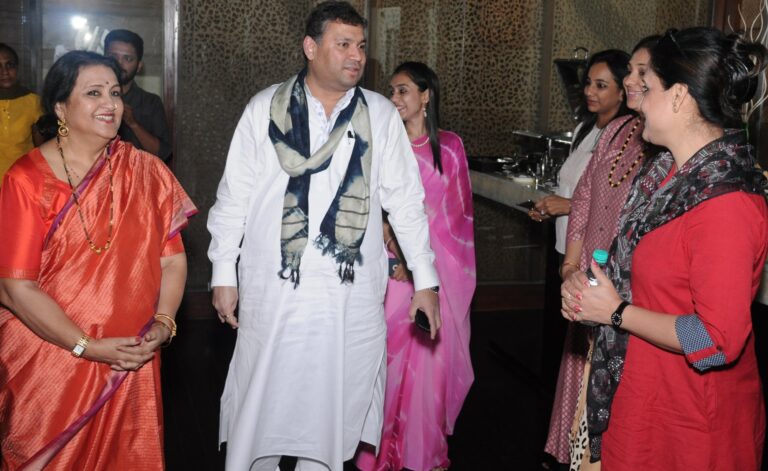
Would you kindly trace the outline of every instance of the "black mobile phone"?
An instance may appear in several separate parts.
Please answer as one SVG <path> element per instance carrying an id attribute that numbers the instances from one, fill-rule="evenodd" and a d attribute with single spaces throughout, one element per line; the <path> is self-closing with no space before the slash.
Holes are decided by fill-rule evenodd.
<path id="1" fill-rule="evenodd" d="M 426 314 L 422 309 L 417 309 L 414 322 L 416 326 L 425 331 L 430 333 L 430 325 L 429 320 Z"/>
<path id="2" fill-rule="evenodd" d="M 519 206 L 529 210 L 533 208 L 535 206 L 535 202 L 534 202 L 531 200 L 527 200 L 517 204 L 517 206 Z"/>

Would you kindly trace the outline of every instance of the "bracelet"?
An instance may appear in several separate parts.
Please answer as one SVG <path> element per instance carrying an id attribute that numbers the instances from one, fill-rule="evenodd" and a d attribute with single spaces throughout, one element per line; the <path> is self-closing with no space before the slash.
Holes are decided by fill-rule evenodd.
<path id="1" fill-rule="evenodd" d="M 76 358 L 81 358 L 87 347 L 91 339 L 87 335 L 83 334 L 80 338 L 75 345 L 71 351 L 71 354 Z"/>
<path id="2" fill-rule="evenodd" d="M 391 242 L 392 242 L 393 238 L 390 238 L 385 241 L 385 247 L 389 248 L 388 247 Z"/>
<path id="3" fill-rule="evenodd" d="M 168 328 L 170 332 L 170 336 L 163 346 L 168 346 L 177 333 L 177 325 L 174 318 L 166 314 L 160 313 L 156 313 L 154 316 L 155 322 L 159 323 Z M 163 320 L 167 320 L 170 324 L 167 323 Z"/>

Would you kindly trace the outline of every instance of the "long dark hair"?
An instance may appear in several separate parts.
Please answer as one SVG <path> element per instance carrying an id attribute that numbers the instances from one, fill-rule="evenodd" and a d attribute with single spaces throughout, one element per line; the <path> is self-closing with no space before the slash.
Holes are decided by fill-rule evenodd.
<path id="1" fill-rule="evenodd" d="M 394 70 L 393 75 L 400 73 L 404 73 L 411 79 L 421 92 L 429 89 L 429 100 L 426 106 L 426 110 L 425 123 L 433 156 L 434 164 L 435 168 L 441 173 L 443 172 L 439 137 L 440 118 L 439 117 L 439 106 L 440 88 L 438 78 L 436 74 L 430 67 L 423 63 L 419 62 L 404 62 Z"/>
<path id="2" fill-rule="evenodd" d="M 609 49 L 593 54 L 589 59 L 582 82 L 583 84 L 582 89 L 586 87 L 588 78 L 589 71 L 593 65 L 604 63 L 608 66 L 617 85 L 622 92 L 622 102 L 618 111 L 613 119 L 622 116 L 635 113 L 626 106 L 626 97 L 623 91 L 623 79 L 628 73 L 628 67 L 630 56 L 624 51 L 616 49 Z M 580 109 L 584 110 L 581 117 L 582 124 L 578 132 L 574 137 L 572 144 L 572 149 L 576 149 L 581 142 L 592 130 L 595 126 L 597 121 L 597 114 L 588 111 L 586 104 L 586 96 L 583 96 L 584 104 Z"/>
<path id="3" fill-rule="evenodd" d="M 658 76 L 664 88 L 667 89 L 676 83 L 686 84 L 690 94 L 696 102 L 703 120 L 720 127 L 739 127 L 742 123 L 740 111 L 742 105 L 751 99 L 757 90 L 759 74 L 766 65 L 766 48 L 762 44 L 747 42 L 737 35 L 726 35 L 717 29 L 706 27 L 694 27 L 681 30 L 670 29 L 650 50 L 651 61 L 650 66 Z"/>

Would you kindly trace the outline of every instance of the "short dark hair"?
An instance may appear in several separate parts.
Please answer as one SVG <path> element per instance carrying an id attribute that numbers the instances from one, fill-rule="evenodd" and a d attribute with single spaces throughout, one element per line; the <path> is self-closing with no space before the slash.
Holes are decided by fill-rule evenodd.
<path id="1" fill-rule="evenodd" d="M 112 58 L 88 51 L 75 50 L 62 55 L 53 65 L 47 74 L 44 83 L 41 101 L 46 114 L 55 116 L 55 105 L 62 102 L 66 102 L 70 96 L 80 72 L 84 67 L 98 65 L 106 66 L 114 72 L 117 79 L 119 79 L 121 70 L 117 62 Z"/>
<path id="2" fill-rule="evenodd" d="M 315 42 L 319 42 L 324 32 L 329 21 L 338 21 L 344 24 L 366 28 L 368 23 L 366 19 L 359 14 L 351 4 L 345 1 L 325 1 L 318 4 L 309 15 L 306 22 L 305 31 L 305 36 L 311 37 Z"/>
<path id="3" fill-rule="evenodd" d="M 650 66 L 666 89 L 677 83 L 686 85 L 690 94 L 697 103 L 702 118 L 710 123 L 722 127 L 739 126 L 742 122 L 740 111 L 741 106 L 753 97 L 757 89 L 759 75 L 766 64 L 766 48 L 762 44 L 749 42 L 734 34 L 726 35 L 719 30 L 708 27 L 693 27 L 680 30 L 671 29 L 666 32 L 650 50 Z"/>
<path id="4" fill-rule="evenodd" d="M 4 51 L 10 54 L 13 58 L 14 61 L 18 66 L 19 62 L 19 57 L 17 53 L 13 48 L 8 45 L 4 43 L 0 43 L 0 52 Z"/>
<path id="5" fill-rule="evenodd" d="M 109 47 L 110 43 L 116 41 L 128 43 L 132 45 L 136 51 L 138 61 L 143 59 L 144 45 L 143 39 L 137 34 L 131 31 L 123 29 L 116 29 L 109 32 L 104 39 L 104 46 L 105 54 Z"/>

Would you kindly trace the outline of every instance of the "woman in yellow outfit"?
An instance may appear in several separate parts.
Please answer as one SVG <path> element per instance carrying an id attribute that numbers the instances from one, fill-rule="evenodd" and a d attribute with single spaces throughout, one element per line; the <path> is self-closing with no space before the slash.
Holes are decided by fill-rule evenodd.
<path id="1" fill-rule="evenodd" d="M 33 125 L 42 113 L 39 96 L 19 84 L 17 80 L 18 56 L 14 49 L 4 43 L 0 43 L 0 185 L 3 176 L 15 161 L 34 147 L 33 138 Z"/>

